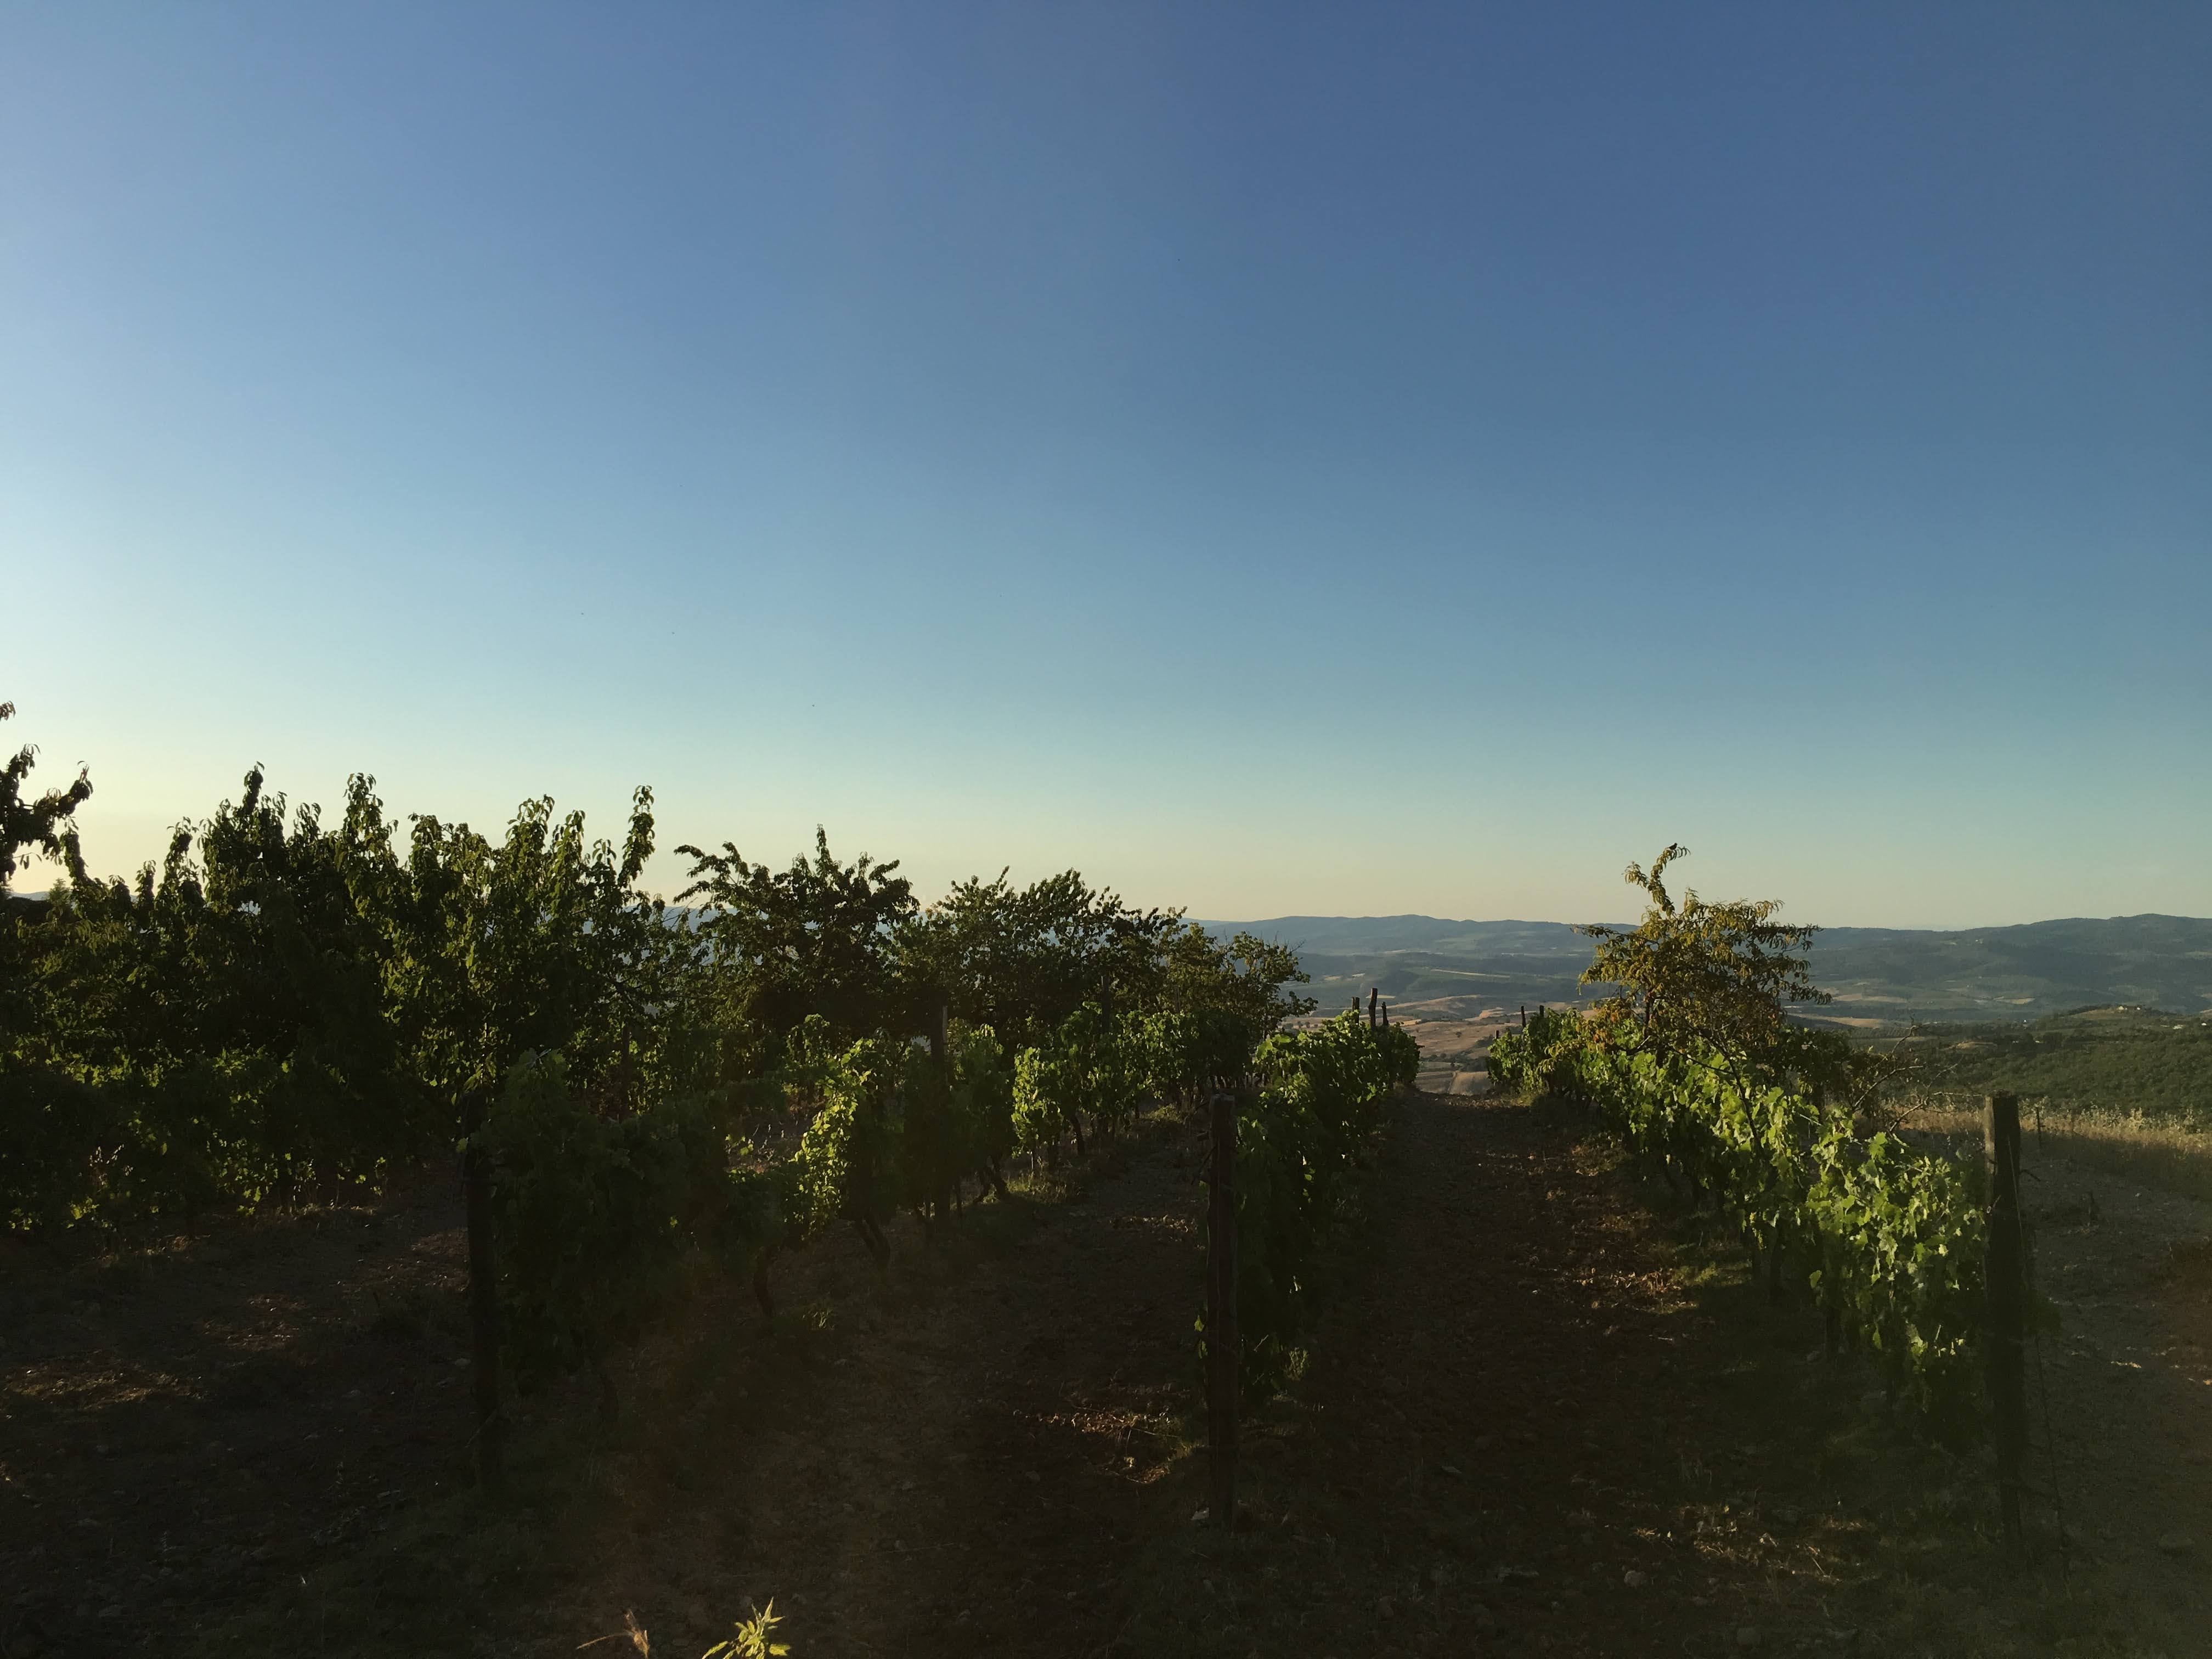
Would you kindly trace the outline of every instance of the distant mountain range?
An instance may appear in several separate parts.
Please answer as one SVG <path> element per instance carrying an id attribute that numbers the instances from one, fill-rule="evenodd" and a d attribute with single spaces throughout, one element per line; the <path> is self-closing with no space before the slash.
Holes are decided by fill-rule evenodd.
<path id="1" fill-rule="evenodd" d="M 2033 1018 L 2090 1006 L 2136 1005 L 2191 1012 L 2212 1009 L 2212 920 L 2148 915 L 2110 919 L 2069 919 L 1956 932 L 1839 927 L 1821 930 L 1810 953 L 1814 979 L 1838 999 L 1828 1013 L 1846 1019 L 1968 1021 Z M 1255 921 L 1203 923 L 1217 937 L 1244 931 L 1297 948 L 1322 1009 L 1338 1007 L 1376 985 L 1393 1004 L 1431 1006 L 1440 1013 L 1474 1015 L 1484 1008 L 1569 1001 L 1604 993 L 1577 982 L 1592 957 L 1592 940 L 1567 924 L 1514 921 L 1476 921 L 1401 915 L 1364 918 L 1289 916 Z"/>

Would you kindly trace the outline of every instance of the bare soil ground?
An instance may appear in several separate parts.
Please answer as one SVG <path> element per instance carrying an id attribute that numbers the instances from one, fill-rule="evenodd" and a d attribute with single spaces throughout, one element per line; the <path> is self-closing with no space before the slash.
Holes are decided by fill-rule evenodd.
<path id="1" fill-rule="evenodd" d="M 465 1280 L 455 1199 L 431 1181 L 383 1205 L 230 1224 L 201 1238 L 154 1241 L 70 1262 L 15 1253 L 0 1267 L 0 1638 L 6 1653 L 118 1651 L 255 1602 L 277 1583 L 388 1527 L 391 1516 L 468 1478 L 460 1297 Z"/>
<path id="2" fill-rule="evenodd" d="M 1493 1008 L 1463 1014 L 1440 1008 L 1396 1016 L 1415 1036 L 1422 1054 L 1418 1085 L 1426 1092 L 1473 1096 L 1487 1092 L 1487 1054 L 1492 1041 L 1510 1023 L 1509 1011 Z"/>
<path id="3" fill-rule="evenodd" d="M 1164 1117 L 1057 1186 L 969 1209 L 955 1243 L 932 1253 L 908 1231 L 881 1278 L 853 1240 L 830 1238 L 777 1274 L 785 1311 L 770 1328 L 736 1287 L 712 1285 L 628 1368 L 623 1423 L 600 1431 L 588 1387 L 524 1401 L 508 1499 L 489 1504 L 469 1490 L 455 1207 L 438 1182 L 383 1207 L 252 1223 L 93 1262 L 9 1261 L 0 1340 L 0 1653 L 567 1654 L 636 1620 L 661 1655 L 695 1656 L 772 1595 L 796 1656 L 1530 1653 L 2198 1654 L 2212 1651 L 2200 1458 L 2211 1449 L 2212 1267 L 2199 1268 L 2193 1213 L 2141 1224 L 2130 1196 L 2099 1190 L 2096 1223 L 2055 1182 L 2041 1225 L 2045 1284 L 2068 1303 L 2063 1364 L 2047 1344 L 2062 1493 L 2082 1540 L 2064 1577 L 2054 1553 L 2024 1577 L 2003 1573 L 1990 1540 L 1987 1468 L 1892 1421 L 1864 1370 L 1819 1360 L 1817 1322 L 1757 1291 L 1728 1246 L 1632 1179 L 1582 1125 L 1539 1109 L 1429 1093 L 1401 1103 L 1327 1278 L 1305 1376 L 1249 1425 L 1243 1530 L 1194 1526 L 1204 1477 L 1194 1436 L 1199 1142 Z"/>
<path id="4" fill-rule="evenodd" d="M 2043 1456 L 2034 1475 L 2051 1496 L 2047 1513 L 2063 1514 L 2078 1559 L 2142 1599 L 2197 1613 L 2212 1639 L 2212 1209 L 2203 1203 L 2038 1152 L 2031 1135 L 2023 1149 L 2024 1208 L 2033 1228 L 2039 1286 L 2057 1310 L 2060 1328 L 2040 1340 L 2031 1357 L 2030 1404 Z"/>

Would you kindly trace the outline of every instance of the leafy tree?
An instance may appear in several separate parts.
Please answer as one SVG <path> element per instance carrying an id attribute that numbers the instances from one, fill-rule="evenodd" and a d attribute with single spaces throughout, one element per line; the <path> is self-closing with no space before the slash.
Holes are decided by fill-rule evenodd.
<path id="1" fill-rule="evenodd" d="M 500 842 L 428 816 L 414 819 L 408 859 L 388 892 L 392 1014 L 422 1082 L 459 1122 L 467 1200 L 477 1460 L 487 1488 L 501 1485 L 501 1300 L 526 1362 L 540 1336 L 566 1332 L 574 1352 L 598 1366 L 602 1341 L 620 1335 L 621 1283 L 632 1279 L 641 1302 L 649 1297 L 659 1255 L 611 1253 L 571 1274 L 559 1257 L 514 1261 L 502 1285 L 495 1241 L 521 1227 L 537 1194 L 563 1194 L 580 1205 L 579 1227 L 602 1215 L 616 1231 L 650 1216 L 660 1187 L 616 1180 L 631 1129 L 605 1133 L 579 1127 L 576 1096 L 594 1120 L 625 1120 L 647 1104 L 668 1003 L 691 947 L 688 937 L 666 925 L 663 906 L 635 886 L 653 842 L 651 790 L 636 790 L 623 848 L 588 840 L 581 812 L 556 819 L 550 798 L 524 802 Z M 550 1056 L 560 1058 L 559 1088 L 518 1099 L 510 1085 L 526 1069 L 535 1074 Z M 487 1126 L 484 1107 L 498 1102 L 513 1109 Z"/>
<path id="2" fill-rule="evenodd" d="M 785 872 L 747 862 L 732 842 L 715 854 L 689 844 L 677 849 L 693 859 L 690 885 L 678 895 L 678 902 L 700 902 L 696 935 L 704 947 L 707 969 L 741 1030 L 752 1036 L 755 1059 L 773 1054 L 808 1016 L 823 1018 L 840 1039 L 848 1042 L 904 1020 L 891 959 L 891 933 L 917 912 L 909 881 L 896 875 L 897 861 L 880 865 L 866 854 L 848 866 L 832 856 L 824 831 L 817 828 L 814 858 L 797 857 Z"/>
<path id="3" fill-rule="evenodd" d="M 1647 895 L 1646 914 L 1634 930 L 1592 926 L 1582 930 L 1598 942 L 1582 982 L 1622 988 L 1597 1011 L 1600 1030 L 1628 1035 L 1656 1053 L 1674 1054 L 1698 1043 L 1760 1069 L 1833 1064 L 1843 1059 L 1841 1042 L 1790 1024 L 1788 1007 L 1832 1000 L 1811 981 L 1804 952 L 1818 929 L 1775 921 L 1780 901 L 1707 902 L 1690 889 L 1678 905 L 1663 882 L 1668 866 L 1688 851 L 1676 843 L 1664 849 L 1648 871 L 1631 863 L 1623 878 Z"/>
<path id="4" fill-rule="evenodd" d="M 495 1097 L 525 1055 L 561 1053 L 571 1085 L 614 1115 L 641 1103 L 659 1010 L 675 995 L 691 945 L 686 933 L 668 925 L 663 905 L 635 885 L 654 843 L 651 792 L 636 790 L 623 847 L 588 840 L 581 812 L 556 818 L 550 798 L 524 802 L 497 844 L 467 826 L 421 815 L 413 820 L 409 855 L 388 898 L 393 1010 L 424 1084 L 449 1102 L 472 1089 Z"/>
<path id="5" fill-rule="evenodd" d="M 264 1180 L 288 1190 L 296 1176 L 373 1180 L 392 1158 L 419 1154 L 441 1139 L 438 1109 L 408 1069 L 384 1005 L 389 941 L 379 911 L 396 871 L 389 826 L 370 778 L 352 777 L 340 823 L 326 829 L 317 807 L 304 804 L 288 816 L 286 798 L 267 793 L 259 768 L 247 773 L 241 800 L 223 805 L 198 830 L 199 865 L 168 878 L 186 938 L 187 971 L 204 991 L 202 1051 L 240 1055 L 240 1080 L 250 1091 L 242 1137 L 265 1148 L 285 1148 L 291 1164 L 268 1170 Z"/>
<path id="6" fill-rule="evenodd" d="M 36 760 L 36 746 L 25 744 L 0 769 L 0 894 L 4 894 L 18 866 L 19 855 L 27 848 L 57 860 L 64 859 L 75 811 L 93 793 L 87 771 L 82 770 L 70 785 L 27 800 L 22 787 Z M 16 709 L 12 702 L 0 702 L 0 721 L 14 717 Z"/>
<path id="7" fill-rule="evenodd" d="M 67 1220 L 82 1189 L 87 1166 L 112 1133 L 103 1100 L 55 1062 L 46 1034 L 53 1006 L 35 969 L 51 937 L 49 905 L 14 898 L 7 890 L 26 850 L 76 862 L 74 812 L 93 793 L 85 772 L 65 787 L 27 799 L 24 787 L 35 762 L 36 748 L 27 744 L 0 767 L 0 1224 L 11 1228 Z M 14 716 L 14 704 L 0 702 L 0 721 Z"/>
<path id="8" fill-rule="evenodd" d="M 1293 947 L 1263 940 L 1250 933 L 1240 933 L 1224 944 L 1194 923 L 1181 928 L 1167 944 L 1163 1000 L 1167 1007 L 1193 1013 L 1215 1013 L 1227 1017 L 1239 1029 L 1248 1047 L 1276 1032 L 1285 1021 L 1312 1012 L 1315 1000 L 1285 989 L 1288 986 L 1310 982 Z"/>
<path id="9" fill-rule="evenodd" d="M 161 866 L 142 868 L 135 884 L 91 878 L 70 842 L 70 882 L 53 893 L 37 973 L 48 1012 L 41 1038 L 46 1062 L 97 1090 L 106 1105 L 98 1183 L 80 1180 L 80 1200 L 114 1212 L 176 1212 L 292 1195 L 307 1186 L 375 1179 L 391 1159 L 420 1152 L 434 1139 L 434 1117 L 405 1071 L 383 1006 L 384 937 L 363 899 L 380 888 L 392 865 L 388 834 L 368 779 L 352 780 L 344 822 L 328 830 L 312 805 L 291 812 L 253 769 L 240 803 L 225 802 L 204 824 L 178 826 Z"/>
<path id="10" fill-rule="evenodd" d="M 971 878 L 900 930 L 899 943 L 901 978 L 919 994 L 940 991 L 948 996 L 954 1017 L 988 1025 L 1017 1046 L 1037 1042 L 1087 1002 L 1122 1009 L 1152 1007 L 1164 983 L 1166 941 L 1180 919 L 1180 913 L 1136 909 L 1109 890 L 1093 889 L 1073 870 L 1016 890 L 1003 872 L 989 883 Z"/>

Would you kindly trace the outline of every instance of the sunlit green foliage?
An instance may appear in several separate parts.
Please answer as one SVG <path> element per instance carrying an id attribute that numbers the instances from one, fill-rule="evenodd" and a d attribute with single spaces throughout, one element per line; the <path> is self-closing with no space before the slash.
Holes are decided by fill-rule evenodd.
<path id="1" fill-rule="evenodd" d="M 1707 1202 L 1775 1272 L 1775 1279 L 1816 1298 L 1839 1334 L 1873 1354 L 1891 1383 L 1948 1433 L 1972 1432 L 1981 1391 L 1982 1201 L 1979 1164 L 1911 1147 L 1893 1133 L 1861 1134 L 1850 1090 L 1878 1085 L 1883 1062 L 1787 1024 L 1784 1003 L 1816 1000 L 1791 950 L 1809 930 L 1780 930 L 1769 922 L 1772 904 L 1674 907 L 1659 880 L 1673 848 L 1646 874 L 1632 866 L 1627 876 L 1651 898 L 1644 925 L 1601 947 L 1601 972 L 1626 992 L 1585 1018 L 1548 1011 L 1492 1044 L 1491 1074 L 1501 1086 L 1546 1091 L 1590 1102 L 1634 1154 Z"/>
<path id="2" fill-rule="evenodd" d="M 1507 1029 L 1493 1039 L 1487 1059 L 1487 1073 L 1496 1086 L 1509 1091 L 1542 1091 L 1553 1087 L 1554 1064 L 1572 1056 L 1587 1039 L 1583 1024 L 1571 1010 L 1540 1008 L 1519 1030 Z"/>
<path id="3" fill-rule="evenodd" d="M 909 1045 L 878 1036 L 841 1045 L 828 1019 L 811 1015 L 787 1036 L 783 1060 L 755 1091 L 756 1107 L 743 1118 L 749 1133 L 731 1145 L 732 1194 L 714 1247 L 732 1265 L 763 1265 L 778 1252 L 804 1246 L 840 1222 L 850 1224 L 873 1250 L 881 1249 L 880 1222 L 901 1200 L 904 1120 L 896 1091 L 907 1074 Z"/>
<path id="4" fill-rule="evenodd" d="M 708 1649 L 702 1659 L 776 1659 L 791 1652 L 788 1644 L 771 1639 L 774 1630 L 785 1620 L 775 1613 L 772 1597 L 767 1606 L 755 1610 L 750 1618 L 738 1622 L 731 1638 Z"/>
<path id="5" fill-rule="evenodd" d="M 1069 1133 L 1081 1149 L 1086 1124 L 1093 1133 L 1112 1133 L 1128 1124 L 1142 1098 L 1146 1081 L 1146 1022 L 1138 1015 L 1109 1016 L 1097 1003 L 1085 1003 L 1017 1058 L 1013 1097 L 1013 1122 L 1017 1146 L 1027 1152 L 1048 1151 Z"/>
<path id="6" fill-rule="evenodd" d="M 1014 1062 L 991 1026 L 956 1024 L 951 1030 L 951 1075 L 950 1109 L 955 1143 L 955 1165 L 971 1172 L 985 1172 L 995 1182 L 1000 1163 L 1013 1152 L 1017 1139 L 1013 1119 Z"/>
<path id="7" fill-rule="evenodd" d="M 1913 1086 L 1925 1095 L 1949 1095 L 1967 1100 L 1996 1090 L 2011 1091 L 2057 1117 L 2069 1111 L 2139 1112 L 2148 1120 L 2212 1130 L 2212 1023 L 2202 1016 L 2142 1009 L 2101 1008 L 2056 1016 L 2035 1022 L 1917 1026 L 1899 1048 L 1904 1057 L 1917 1061 Z"/>
<path id="8" fill-rule="evenodd" d="M 1645 915 L 1634 930 L 1595 926 L 1582 930 L 1597 940 L 1593 963 L 1582 975 L 1582 983 L 1621 988 L 1596 1011 L 1601 1024 L 1633 1034 L 1644 1047 L 1662 1054 L 1697 1045 L 1763 1076 L 1847 1065 L 1849 1048 L 1839 1036 L 1790 1022 L 1790 1006 L 1826 1003 L 1832 999 L 1811 981 L 1805 951 L 1818 929 L 1775 921 L 1779 900 L 1709 902 L 1690 889 L 1678 904 L 1664 885 L 1665 871 L 1688 849 L 1670 843 L 1646 871 L 1632 862 L 1624 878 L 1647 896 Z"/>
<path id="9" fill-rule="evenodd" d="M 1411 1085 L 1419 1057 L 1414 1039 L 1400 1027 L 1371 1027 L 1363 1017 L 1348 1012 L 1315 1028 L 1272 1036 L 1261 1044 L 1252 1060 L 1260 1086 L 1239 1092 L 1236 1185 L 1241 1385 L 1248 1399 L 1261 1400 L 1281 1387 L 1291 1371 L 1310 1298 L 1311 1279 L 1320 1240 L 1344 1208 L 1352 1173 L 1361 1165 L 1391 1092 Z M 1205 1321 L 1198 1321 L 1203 1356 Z"/>
<path id="10" fill-rule="evenodd" d="M 1050 1152 L 1067 1135 L 1073 1124 L 1066 1103 L 1080 1097 L 1080 1081 L 1074 1070 L 1073 1055 L 1059 1044 L 1021 1049 L 1016 1057 L 1012 1095 L 1012 1121 L 1016 1146 L 1034 1153 Z"/>
<path id="11" fill-rule="evenodd" d="M 1629 1046 L 1592 1044 L 1569 1057 L 1553 1084 L 1594 1102 L 1631 1148 L 1705 1195 L 1751 1248 L 1788 1265 L 1784 1277 L 1837 1318 L 1840 1334 L 1873 1353 L 1893 1386 L 1948 1431 L 1970 1430 L 1981 1390 L 1979 1319 L 1983 1225 L 1979 1164 L 1912 1147 L 1895 1134 L 1859 1135 L 1850 1111 L 1778 1086 L 1742 1089 L 1711 1055 L 1693 1053 L 1662 1058 Z"/>

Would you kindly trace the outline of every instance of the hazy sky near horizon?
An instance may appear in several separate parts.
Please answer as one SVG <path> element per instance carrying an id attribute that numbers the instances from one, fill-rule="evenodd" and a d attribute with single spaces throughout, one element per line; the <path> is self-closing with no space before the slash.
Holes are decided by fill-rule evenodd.
<path id="1" fill-rule="evenodd" d="M 262 763 L 294 799 L 337 802 L 349 771 L 373 772 L 389 805 L 492 824 L 543 793 L 615 831 L 632 784 L 654 786 L 664 843 L 724 840 L 781 864 L 825 823 L 838 851 L 902 858 L 927 896 L 959 875 L 1079 867 L 1133 898 L 1219 917 L 1395 913 L 1573 919 L 1626 914 L 1621 865 L 1684 841 L 1692 884 L 1831 924 L 1954 926 L 2212 906 L 2212 8 L 2203 6 L 507 5 L 0 6 L 0 690 L 50 784 L 88 764 L 97 793 L 80 818 L 94 865 L 127 871 Z"/>

